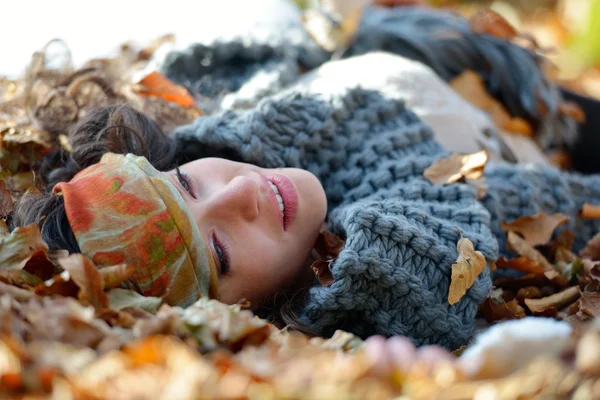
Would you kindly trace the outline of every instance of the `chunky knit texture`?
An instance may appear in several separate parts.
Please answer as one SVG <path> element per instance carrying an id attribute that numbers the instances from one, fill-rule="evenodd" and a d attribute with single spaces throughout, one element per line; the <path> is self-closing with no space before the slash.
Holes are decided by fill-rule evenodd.
<path id="1" fill-rule="evenodd" d="M 363 337 L 375 334 L 406 335 L 419 345 L 436 343 L 453 349 L 463 344 L 471 337 L 477 305 L 486 297 L 491 285 L 490 273 L 487 267 L 459 303 L 450 306 L 447 301 L 452 265 L 457 256 L 456 244 L 462 232 L 488 260 L 496 260 L 499 242 L 503 247 L 505 234 L 500 228 L 500 222 L 539 211 L 562 212 L 574 216 L 584 201 L 600 201 L 600 178 L 569 175 L 552 168 L 504 165 L 490 165 L 486 173 L 490 192 L 483 202 L 477 201 L 473 187 L 464 184 L 434 185 L 422 177 L 424 169 L 446 153 L 432 138 L 432 131 L 397 100 L 391 100 L 375 92 L 354 89 L 342 94 L 325 98 L 318 95 L 290 93 L 282 97 L 264 100 L 254 111 L 230 112 L 203 118 L 176 130 L 175 137 L 183 154 L 191 159 L 208 155 L 223 154 L 268 168 L 288 166 L 308 169 L 319 177 L 328 196 L 330 230 L 346 238 L 346 245 L 331 269 L 336 282 L 329 287 L 313 286 L 307 304 L 298 312 L 301 322 L 323 335 L 330 335 L 337 329 L 344 329 Z M 579 221 L 578 234 L 581 241 L 599 230 L 600 223 Z"/>

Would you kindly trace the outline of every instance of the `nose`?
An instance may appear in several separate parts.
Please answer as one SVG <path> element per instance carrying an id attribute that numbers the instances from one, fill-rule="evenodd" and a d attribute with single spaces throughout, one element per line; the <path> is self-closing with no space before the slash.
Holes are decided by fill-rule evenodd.
<path id="1" fill-rule="evenodd" d="M 235 215 L 247 220 L 253 220 L 259 215 L 258 200 L 259 185 L 251 179 L 245 176 L 236 176 L 220 190 L 217 192 L 213 202 L 213 211 L 229 216 Z"/>

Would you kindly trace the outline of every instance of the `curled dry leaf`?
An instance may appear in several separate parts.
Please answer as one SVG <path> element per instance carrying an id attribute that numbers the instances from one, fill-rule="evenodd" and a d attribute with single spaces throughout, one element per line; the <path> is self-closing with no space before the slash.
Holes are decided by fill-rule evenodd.
<path id="1" fill-rule="evenodd" d="M 185 87 L 176 84 L 158 72 L 154 71 L 143 78 L 139 81 L 136 90 L 139 95 L 146 96 L 157 97 L 165 101 L 175 103 L 182 107 L 191 108 L 195 108 L 196 104 L 194 98 L 189 93 Z"/>
<path id="2" fill-rule="evenodd" d="M 91 305 L 96 308 L 103 308 L 108 307 L 109 302 L 104 290 L 102 276 L 93 262 L 87 257 L 81 254 L 73 254 L 65 258 L 59 260 L 60 265 L 69 273 L 73 282 L 79 287 L 78 298 L 82 305 L 86 306 Z"/>
<path id="3" fill-rule="evenodd" d="M 558 214 L 549 215 L 542 211 L 535 215 L 531 216 L 522 216 L 515 220 L 509 223 L 502 221 L 501 224 L 502 229 L 507 232 L 511 231 L 520 233 L 531 246 L 535 246 L 549 243 L 556 228 L 568 222 L 570 218 L 564 214 L 556 213 Z"/>
<path id="4" fill-rule="evenodd" d="M 4 217 L 8 215 L 12 212 L 14 206 L 12 197 L 10 192 L 8 189 L 4 180 L 0 180 L 0 217 Z"/>
<path id="5" fill-rule="evenodd" d="M 600 205 L 593 205 L 588 203 L 584 203 L 582 208 L 580 212 L 580 217 L 586 219 L 600 219 Z"/>
<path id="6" fill-rule="evenodd" d="M 22 269 L 30 258 L 34 255 L 36 251 L 48 252 L 48 246 L 43 240 L 37 223 L 32 224 L 14 229 L 11 233 L 0 241 L 0 268 Z"/>
<path id="7" fill-rule="evenodd" d="M 518 302 L 522 303 L 526 299 L 536 299 L 544 297 L 544 294 L 540 288 L 534 286 L 530 286 L 528 287 L 520 288 L 517 292 L 515 298 L 516 298 Z"/>
<path id="8" fill-rule="evenodd" d="M 311 266 L 312 270 L 320 284 L 325 287 L 331 286 L 335 281 L 335 280 L 330 269 L 330 265 L 333 261 L 317 260 Z"/>
<path id="9" fill-rule="evenodd" d="M 3 269 L 0 272 L 0 281 L 12 285 L 27 289 L 31 289 L 40 284 L 42 280 L 36 276 L 29 273 L 23 270 Z"/>
<path id="10" fill-rule="evenodd" d="M 506 40 L 510 40 L 516 37 L 518 33 L 517 31 L 506 19 L 496 12 L 488 8 L 484 8 L 475 13 L 470 19 L 469 21 L 471 29 L 474 33 L 481 34 L 487 34 Z"/>
<path id="11" fill-rule="evenodd" d="M 557 279 L 560 275 L 543 255 L 517 234 L 511 231 L 509 231 L 507 239 L 508 243 L 516 253 L 522 256 L 533 260 L 539 263 L 543 267 L 545 276 L 549 279 Z"/>
<path id="12" fill-rule="evenodd" d="M 481 310 L 484 317 L 489 323 L 506 319 L 518 319 L 526 317 L 525 310 L 518 303 L 516 299 L 513 299 L 509 301 L 505 301 L 502 297 L 502 290 L 498 289 L 493 291 L 491 295 L 486 298 L 481 306 Z"/>
<path id="13" fill-rule="evenodd" d="M 464 178 L 469 179 L 478 179 L 482 177 L 485 165 L 488 159 L 488 153 L 484 150 L 476 153 L 464 155 L 454 153 L 449 157 L 443 158 L 436 161 L 424 171 L 423 175 L 434 184 L 447 184 L 456 182 Z"/>
<path id="14" fill-rule="evenodd" d="M 526 274 L 543 275 L 544 273 L 544 269 L 542 265 L 537 261 L 523 256 L 516 258 L 507 260 L 502 256 L 498 259 L 496 264 L 498 268 L 503 269 L 510 269 L 522 272 Z"/>
<path id="15" fill-rule="evenodd" d="M 593 261 L 600 261 L 600 233 L 597 233 L 586 245 L 579 253 L 581 257 L 590 259 Z"/>
<path id="16" fill-rule="evenodd" d="M 587 292 L 583 291 L 579 300 L 579 308 L 577 314 L 580 318 L 585 319 L 595 318 L 600 316 L 600 293 L 596 292 Z"/>
<path id="17" fill-rule="evenodd" d="M 534 313 L 543 312 L 551 308 L 556 308 L 557 310 L 566 306 L 572 303 L 578 299 L 580 295 L 580 291 L 578 286 L 573 286 L 553 295 L 537 299 L 525 299 L 524 301 L 528 308 Z"/>
<path id="18" fill-rule="evenodd" d="M 327 231 L 321 231 L 313 249 L 322 259 L 314 261 L 311 268 L 321 285 L 327 287 L 334 283 L 335 280 L 332 274 L 330 267 L 344 247 L 345 243 L 339 236 Z"/>
<path id="19" fill-rule="evenodd" d="M 456 261 L 452 266 L 452 272 L 448 298 L 449 304 L 455 304 L 464 296 L 468 288 L 470 288 L 479 275 L 484 270 L 486 263 L 485 258 L 480 251 L 475 251 L 473 244 L 469 239 L 463 237 L 461 232 L 461 238 L 457 244 L 458 257 Z"/>

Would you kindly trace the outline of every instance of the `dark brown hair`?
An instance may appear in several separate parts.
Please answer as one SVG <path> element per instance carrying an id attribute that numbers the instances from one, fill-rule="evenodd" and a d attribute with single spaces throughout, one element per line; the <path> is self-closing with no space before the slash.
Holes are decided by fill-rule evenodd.
<path id="1" fill-rule="evenodd" d="M 71 151 L 58 150 L 46 156 L 39 171 L 45 191 L 28 191 L 17 203 L 10 222 L 12 228 L 39 222 L 42 236 L 51 249 L 64 249 L 72 253 L 81 252 L 67 218 L 62 197 L 51 195 L 52 188 L 59 182 L 69 181 L 77 173 L 83 169 L 98 162 L 105 153 L 110 152 L 122 154 L 130 153 L 144 157 L 158 170 L 168 170 L 177 166 L 177 151 L 175 142 L 161 130 L 152 119 L 127 104 L 97 108 L 91 111 L 69 132 L 68 141 Z M 306 333 L 314 334 L 298 323 L 293 311 L 294 305 L 306 297 L 308 288 L 293 288 L 294 294 L 291 298 L 285 293 L 276 293 L 255 313 L 280 327 L 287 326 Z"/>

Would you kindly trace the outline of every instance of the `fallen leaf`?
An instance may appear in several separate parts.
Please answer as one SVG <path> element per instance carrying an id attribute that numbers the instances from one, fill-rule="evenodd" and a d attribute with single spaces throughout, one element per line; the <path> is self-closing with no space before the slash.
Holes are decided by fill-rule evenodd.
<path id="1" fill-rule="evenodd" d="M 477 72 L 470 70 L 465 70 L 449 82 L 451 87 L 468 102 L 488 113 L 496 126 L 506 131 L 531 137 L 533 134 L 533 129 L 529 123 L 523 119 L 518 117 L 512 117 L 503 105 L 488 92 L 484 80 Z"/>
<path id="2" fill-rule="evenodd" d="M 551 282 L 545 275 L 528 274 L 524 276 L 516 278 L 510 277 L 504 277 L 498 278 L 493 281 L 493 286 L 500 287 L 511 290 L 517 290 L 521 288 L 531 286 L 535 286 L 540 287 Z"/>
<path id="3" fill-rule="evenodd" d="M 14 285 L 26 289 L 33 288 L 43 282 L 42 280 L 36 276 L 29 273 L 23 270 L 6 269 L 2 269 L 0 272 L 0 281 L 1 281 L 10 285 Z"/>
<path id="4" fill-rule="evenodd" d="M 530 258 L 521 256 L 522 257 L 515 258 L 507 260 L 502 256 L 498 259 L 496 264 L 498 268 L 503 269 L 510 269 L 522 272 L 526 274 L 543 275 L 544 273 L 544 269 L 542 265 L 537 261 Z"/>
<path id="5" fill-rule="evenodd" d="M 502 299 L 501 294 L 499 294 L 494 291 L 491 296 L 487 297 L 481 307 L 484 318 L 489 322 L 493 322 L 506 319 L 518 319 L 526 317 L 525 310 L 518 303 L 516 299 L 506 302 Z"/>
<path id="6" fill-rule="evenodd" d="M 155 71 L 142 78 L 138 83 L 136 92 L 142 96 L 146 96 L 157 97 L 167 102 L 172 102 L 182 107 L 192 108 L 196 108 L 195 100 L 189 93 L 185 87 L 175 84 L 167 78 L 159 73 Z"/>
<path id="7" fill-rule="evenodd" d="M 331 272 L 330 267 L 331 261 L 319 260 L 313 262 L 311 268 L 322 287 L 327 287 L 332 285 L 335 281 L 335 280 Z"/>
<path id="8" fill-rule="evenodd" d="M 593 205 L 588 203 L 584 203 L 582 209 L 579 214 L 581 218 L 588 219 L 600 219 L 600 205 Z"/>
<path id="9" fill-rule="evenodd" d="M 103 308 L 108 307 L 109 301 L 104 291 L 102 276 L 93 262 L 87 257 L 81 254 L 73 254 L 65 258 L 59 260 L 60 265 L 69 273 L 73 282 L 79 287 L 78 298 L 82 305 L 86 306 L 91 305 L 95 308 Z"/>
<path id="10" fill-rule="evenodd" d="M 589 318 L 595 318 L 600 316 L 600 293 L 596 292 L 588 292 L 582 291 L 581 296 L 579 300 L 579 308 L 578 313 L 581 313 Z"/>
<path id="11" fill-rule="evenodd" d="M 120 264 L 115 266 L 103 267 L 98 270 L 102 277 L 104 290 L 110 289 L 114 288 L 118 286 L 135 272 L 133 266 L 126 264 Z"/>
<path id="12" fill-rule="evenodd" d="M 544 293 L 540 290 L 540 288 L 534 286 L 530 286 L 528 287 L 520 288 L 517 292 L 515 297 L 519 303 L 523 303 L 524 299 L 535 299 L 544 297 Z"/>
<path id="13" fill-rule="evenodd" d="M 525 299 L 524 301 L 528 308 L 533 312 L 542 312 L 552 307 L 559 309 L 564 307 L 570 304 L 579 298 L 580 294 L 579 286 L 573 286 L 553 295 L 537 299 Z"/>
<path id="14" fill-rule="evenodd" d="M 476 279 L 485 268 L 486 263 L 485 258 L 481 252 L 474 250 L 473 243 L 468 239 L 463 237 L 461 232 L 461 238 L 457 244 L 458 257 L 456 261 L 452 266 L 452 272 L 448 298 L 449 304 L 455 304 L 464 296 L 468 288 L 470 288 Z"/>
<path id="15" fill-rule="evenodd" d="M 0 240 L 2 240 L 7 236 L 10 234 L 8 227 L 5 221 L 6 220 L 0 219 Z"/>
<path id="16" fill-rule="evenodd" d="M 0 281 L 0 295 L 8 295 L 19 302 L 23 302 L 35 297 L 35 294 L 31 291 L 19 288 L 15 286 L 10 285 Z"/>
<path id="17" fill-rule="evenodd" d="M 12 212 L 14 206 L 11 194 L 6 185 L 6 183 L 4 180 L 0 180 L 0 217 L 4 217 L 8 215 Z"/>
<path id="18" fill-rule="evenodd" d="M 470 27 L 473 32 L 479 34 L 486 34 L 506 40 L 510 40 L 517 36 L 518 32 L 506 19 L 496 12 L 488 8 L 484 8 L 477 11 L 469 20 Z"/>
<path id="19" fill-rule="evenodd" d="M 500 127 L 504 129 L 504 130 L 515 134 L 519 134 L 524 136 L 531 137 L 534 135 L 534 131 L 530 123 L 524 119 L 519 117 L 512 117 Z"/>
<path id="20" fill-rule="evenodd" d="M 597 330 L 591 329 L 586 332 L 577 344 L 576 350 L 575 365 L 578 371 L 591 376 L 598 376 L 600 373 L 600 334 Z"/>
<path id="21" fill-rule="evenodd" d="M 545 276 L 549 279 L 553 280 L 560 276 L 559 272 L 555 270 L 553 266 L 549 262 L 540 252 L 535 249 L 526 241 L 517 234 L 509 230 L 507 239 L 508 243 L 516 253 L 522 256 L 533 260 L 539 263 L 543 267 Z"/>
<path id="22" fill-rule="evenodd" d="M 149 296 L 144 296 L 138 293 L 128 289 L 116 288 L 107 292 L 110 308 L 117 311 L 131 307 L 136 307 L 148 312 L 155 314 L 162 302 L 161 298 Z"/>
<path id="23" fill-rule="evenodd" d="M 593 261 L 600 261 L 600 233 L 597 233 L 593 238 L 588 241 L 586 245 L 579 253 L 581 257 L 590 259 Z"/>
<path id="24" fill-rule="evenodd" d="M 328 260 L 336 258 L 344 247 L 345 243 L 340 237 L 328 231 L 320 232 L 314 247 L 318 254 L 326 260 Z"/>
<path id="25" fill-rule="evenodd" d="M 583 260 L 580 258 L 575 258 L 572 262 L 568 263 L 564 262 L 558 262 L 556 265 L 561 272 L 564 277 L 570 281 L 575 281 L 584 273 L 584 269 Z"/>
<path id="26" fill-rule="evenodd" d="M 501 224 L 501 228 L 507 232 L 511 231 L 520 233 L 531 246 L 535 246 L 549 243 L 556 228 L 568 222 L 570 218 L 564 214 L 556 213 L 558 214 L 549 215 L 542 211 L 532 216 L 522 216 L 515 220 L 509 223 L 502 221 Z"/>
<path id="27" fill-rule="evenodd" d="M 426 169 L 423 174 L 428 180 L 434 184 L 447 184 L 459 181 L 464 178 L 471 179 L 478 179 L 482 177 L 485 165 L 488 159 L 487 152 L 484 150 L 476 153 L 464 155 L 454 153 L 449 157 L 439 159 Z"/>
<path id="28" fill-rule="evenodd" d="M 559 112 L 564 115 L 573 119 L 580 124 L 584 124 L 586 120 L 586 115 L 582 108 L 577 103 L 569 101 L 563 101 L 559 103 Z"/>
<path id="29" fill-rule="evenodd" d="M 37 222 L 23 227 L 19 227 L 15 229 L 7 236 L 0 241 L 0 268 L 22 269 L 30 258 L 34 255 L 36 251 L 48 252 L 48 245 L 43 241 Z"/>
<path id="30" fill-rule="evenodd" d="M 76 297 L 79 291 L 78 285 L 72 281 L 68 271 L 63 271 L 63 272 L 51 278 L 36 286 L 34 289 L 35 294 L 42 296 L 48 296 L 59 295 L 67 297 Z"/>

